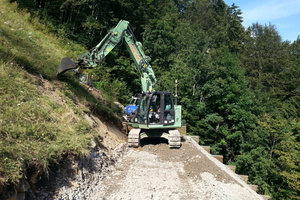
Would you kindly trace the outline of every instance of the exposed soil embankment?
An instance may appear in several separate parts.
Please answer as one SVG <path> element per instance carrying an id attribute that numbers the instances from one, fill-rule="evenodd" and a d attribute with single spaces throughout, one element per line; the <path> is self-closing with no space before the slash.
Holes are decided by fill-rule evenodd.
<path id="1" fill-rule="evenodd" d="M 115 150 L 109 153 L 100 149 L 96 149 L 91 152 L 89 156 L 83 159 L 78 160 L 66 159 L 66 162 L 59 168 L 49 174 L 49 176 L 43 178 L 37 185 L 37 193 L 35 194 L 30 191 L 27 192 L 26 196 L 26 200 L 51 200 L 55 199 L 68 200 L 77 200 L 90 199 L 91 194 L 94 194 L 98 186 L 102 185 L 102 181 L 110 172 L 114 170 L 114 166 L 117 161 L 122 157 L 127 148 L 125 144 L 123 144 L 118 146 Z"/>

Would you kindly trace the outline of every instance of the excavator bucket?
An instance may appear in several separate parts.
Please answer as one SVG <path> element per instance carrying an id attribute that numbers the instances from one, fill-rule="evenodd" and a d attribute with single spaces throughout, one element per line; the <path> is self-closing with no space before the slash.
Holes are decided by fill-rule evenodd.
<path id="1" fill-rule="evenodd" d="M 77 63 L 71 59 L 67 57 L 66 57 L 62 59 L 58 69 L 57 75 L 59 75 L 67 71 L 72 69 L 76 69 L 77 67 Z"/>

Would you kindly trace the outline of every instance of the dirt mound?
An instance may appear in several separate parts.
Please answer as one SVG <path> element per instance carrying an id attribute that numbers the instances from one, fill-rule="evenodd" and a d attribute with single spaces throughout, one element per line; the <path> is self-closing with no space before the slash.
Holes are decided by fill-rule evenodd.
<path id="1" fill-rule="evenodd" d="M 95 130 L 97 134 L 96 143 L 101 143 L 103 148 L 108 150 L 112 150 L 122 143 L 126 142 L 126 135 L 117 127 L 107 122 L 101 121 L 98 116 L 97 116 L 91 112 L 85 112 L 84 117 L 89 123 L 91 127 Z M 37 78 L 39 83 L 38 88 L 42 94 L 47 96 L 59 104 L 65 104 L 65 100 L 66 101 L 61 93 L 64 87 L 62 83 L 58 81 L 53 83 L 41 77 L 36 76 L 29 74 L 31 76 Z M 103 96 L 100 90 L 97 89 L 84 84 L 81 85 L 86 88 L 86 90 L 90 92 L 100 103 L 107 105 L 108 103 Z M 78 106 L 85 107 L 78 100 L 77 105 Z M 75 114 L 69 113 L 75 117 Z"/>

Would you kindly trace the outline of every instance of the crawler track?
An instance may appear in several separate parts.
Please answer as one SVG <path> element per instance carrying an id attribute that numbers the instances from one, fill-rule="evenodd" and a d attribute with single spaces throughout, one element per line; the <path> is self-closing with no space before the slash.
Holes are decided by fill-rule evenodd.
<path id="1" fill-rule="evenodd" d="M 170 149 L 171 148 L 179 148 L 181 147 L 181 143 L 180 132 L 177 130 L 169 130 L 169 136 L 168 141 Z"/>
<path id="2" fill-rule="evenodd" d="M 139 147 L 140 143 L 140 135 L 141 129 L 134 129 L 130 130 L 130 131 L 128 135 L 128 146 L 131 147 L 135 147 L 135 148 Z"/>

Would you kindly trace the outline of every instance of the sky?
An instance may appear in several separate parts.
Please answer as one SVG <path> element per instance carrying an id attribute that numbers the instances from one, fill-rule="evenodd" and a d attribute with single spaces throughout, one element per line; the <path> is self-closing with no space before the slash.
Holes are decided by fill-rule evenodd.
<path id="1" fill-rule="evenodd" d="M 297 39 L 297 36 L 300 35 L 300 0 L 224 0 L 227 5 L 231 6 L 233 3 L 241 9 L 242 13 L 243 21 L 244 19 L 243 26 L 246 28 L 257 22 L 262 25 L 267 25 L 270 23 L 275 26 L 279 34 L 282 37 L 283 41 L 288 40 L 292 42 Z"/>

